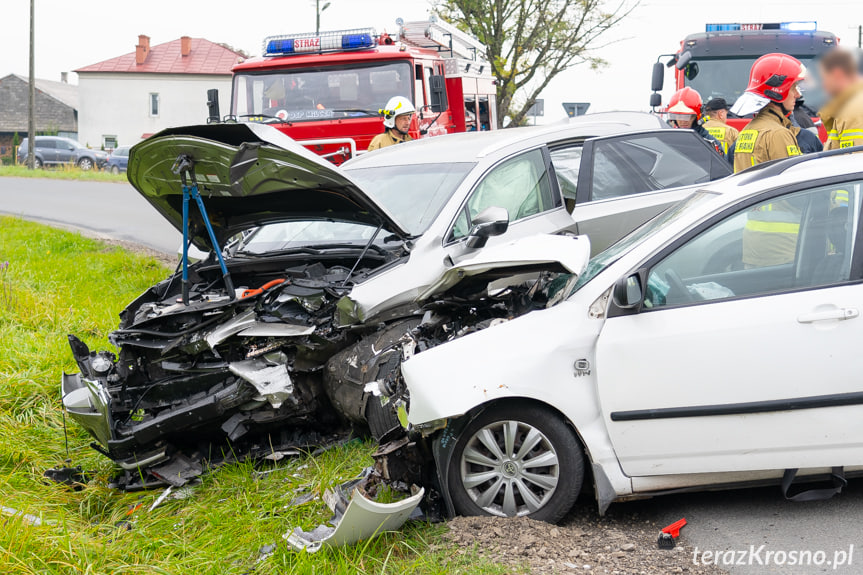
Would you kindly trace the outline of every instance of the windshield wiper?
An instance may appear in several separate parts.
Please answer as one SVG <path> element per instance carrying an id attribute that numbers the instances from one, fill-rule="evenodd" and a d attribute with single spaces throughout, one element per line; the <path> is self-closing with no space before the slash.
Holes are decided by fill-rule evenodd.
<path id="1" fill-rule="evenodd" d="M 362 113 L 368 116 L 372 116 L 376 117 L 380 115 L 378 112 L 371 110 L 359 108 L 348 108 L 344 109 L 334 109 L 330 111 L 337 113 Z"/>
<path id="2" fill-rule="evenodd" d="M 343 249 L 362 250 L 364 255 L 367 251 L 372 250 L 382 255 L 386 256 L 391 254 L 390 250 L 381 247 L 373 244 L 368 246 L 358 244 L 342 243 L 332 243 L 330 244 L 306 245 L 293 247 L 286 245 L 280 248 L 263 252 L 249 252 L 241 250 L 236 251 L 236 255 L 255 257 L 265 257 L 278 254 L 295 253 L 305 253 L 313 255 L 320 255 L 327 250 L 338 249 Z"/>

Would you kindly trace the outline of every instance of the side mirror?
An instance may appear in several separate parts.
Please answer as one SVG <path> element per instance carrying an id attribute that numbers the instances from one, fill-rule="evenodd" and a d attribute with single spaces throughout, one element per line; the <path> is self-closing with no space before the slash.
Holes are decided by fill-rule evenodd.
<path id="1" fill-rule="evenodd" d="M 430 99 L 431 99 L 430 106 L 432 112 L 438 114 L 442 113 L 447 110 L 448 104 L 445 81 L 445 77 L 442 75 L 433 75 L 429 77 Z"/>
<path id="2" fill-rule="evenodd" d="M 208 116 L 207 123 L 218 123 L 221 117 L 220 113 L 219 96 L 218 89 L 209 89 L 207 92 L 207 98 Z"/>
<path id="3" fill-rule="evenodd" d="M 655 92 L 651 94 L 650 99 L 650 106 L 655 108 L 661 106 L 662 102 L 662 98 L 660 93 L 656 92 Z"/>
<path id="4" fill-rule="evenodd" d="M 692 59 L 692 55 L 690 51 L 685 51 L 680 55 L 675 64 L 675 67 L 679 70 L 681 70 L 687 66 Z"/>
<path id="5" fill-rule="evenodd" d="M 651 90 L 654 92 L 658 92 L 662 91 L 664 84 L 664 72 L 665 72 L 663 64 L 660 62 L 656 62 L 653 66 L 651 84 Z"/>
<path id="6" fill-rule="evenodd" d="M 613 290 L 613 300 L 615 305 L 622 310 L 631 310 L 640 306 L 643 300 L 644 293 L 641 274 L 637 272 L 620 279 L 615 283 Z"/>
<path id="7" fill-rule="evenodd" d="M 472 227 L 466 241 L 466 247 L 473 249 L 481 248 L 486 245 L 488 238 L 495 236 L 501 235 L 507 231 L 509 222 L 509 217 L 506 209 L 499 207 L 488 207 L 477 215 L 472 221 Z"/>

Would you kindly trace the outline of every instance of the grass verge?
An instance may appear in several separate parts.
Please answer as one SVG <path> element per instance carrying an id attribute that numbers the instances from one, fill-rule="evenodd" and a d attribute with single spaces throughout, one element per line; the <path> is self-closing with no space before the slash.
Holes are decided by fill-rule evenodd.
<path id="1" fill-rule="evenodd" d="M 228 466 L 205 477 L 189 499 L 167 501 L 151 513 L 147 510 L 161 491 L 127 494 L 107 489 L 106 482 L 112 471 L 110 462 L 87 447 L 91 439 L 71 422 L 68 429 L 70 460 L 98 474 L 83 491 L 76 492 L 42 481 L 42 471 L 65 460 L 63 418 L 59 395 L 59 374 L 75 369 L 66 342 L 66 333 L 76 333 L 93 348 L 108 346 L 107 335 L 117 324 L 116 315 L 131 299 L 170 272 L 157 261 L 71 233 L 12 218 L 0 218 L 0 505 L 47 520 L 36 526 L 19 517 L 0 516 L 0 574 L 121 574 L 132 573 L 185 574 L 285 574 L 384 574 L 503 573 L 512 571 L 487 562 L 470 550 L 462 555 L 440 544 L 438 536 L 444 527 L 420 523 L 350 547 L 311 554 L 290 552 L 280 536 L 297 525 L 307 530 L 329 519 L 329 512 L 319 498 L 296 508 L 286 505 L 301 491 L 319 493 L 331 485 L 351 478 L 370 462 L 371 443 L 353 443 L 316 456 L 296 458 L 262 478 L 255 478 L 251 463 Z M 259 562 L 261 548 L 276 543 L 274 554 Z"/>
<path id="2" fill-rule="evenodd" d="M 86 171 L 82 170 L 76 166 L 66 165 L 55 167 L 30 170 L 25 166 L 17 165 L 12 166 L 0 166 L 0 177 L 15 177 L 61 179 L 85 181 L 119 182 L 126 183 L 128 180 L 125 173 L 115 174 L 105 171 L 92 170 Z"/>

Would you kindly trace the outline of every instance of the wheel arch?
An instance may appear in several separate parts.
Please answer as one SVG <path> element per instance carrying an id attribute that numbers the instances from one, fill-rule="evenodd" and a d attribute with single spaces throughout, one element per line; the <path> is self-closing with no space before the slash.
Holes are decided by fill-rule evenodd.
<path id="1" fill-rule="evenodd" d="M 441 445 L 442 439 L 456 437 L 473 421 L 490 408 L 505 405 L 524 407 L 529 404 L 544 409 L 561 418 L 573 432 L 585 455 L 584 477 L 592 485 L 599 509 L 600 515 L 603 515 L 610 504 L 617 497 L 601 466 L 595 463 L 589 448 L 576 424 L 559 409 L 549 403 L 533 397 L 525 396 L 514 396 L 516 397 L 495 398 L 474 407 L 461 416 L 453 419 L 454 424 L 451 430 L 449 426 L 443 432 L 438 434 L 433 449 L 440 487 L 449 513 L 452 517 L 455 513 L 446 479 L 446 475 L 455 443 Z"/>

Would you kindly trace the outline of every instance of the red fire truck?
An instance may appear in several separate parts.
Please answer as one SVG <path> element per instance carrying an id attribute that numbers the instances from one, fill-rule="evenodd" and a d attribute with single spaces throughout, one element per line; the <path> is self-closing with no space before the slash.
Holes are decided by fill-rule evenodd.
<path id="1" fill-rule="evenodd" d="M 456 132 L 494 129 L 497 123 L 495 101 L 496 88 L 489 65 L 479 60 L 484 48 L 478 41 L 448 24 L 433 17 L 428 21 L 408 22 L 397 20 L 398 32 L 395 37 L 365 29 L 274 36 L 264 39 L 263 56 L 245 60 L 234 67 L 230 116 L 236 120 L 269 123 L 315 152 L 338 164 L 366 150 L 371 140 L 384 129 L 379 112 L 392 96 L 409 97 L 419 112 L 411 127 L 411 137 L 418 138 Z M 218 116 L 218 105 L 211 96 L 211 121 Z"/>
<path id="2" fill-rule="evenodd" d="M 817 73 L 814 64 L 823 53 L 836 46 L 838 40 L 834 34 L 818 30 L 816 22 L 707 24 L 705 32 L 686 36 L 676 53 L 659 55 L 653 69 L 650 104 L 655 110 L 662 105 L 660 92 L 663 88 L 665 67 L 674 68 L 675 90 L 689 85 L 699 92 L 705 102 L 711 98 L 723 97 L 731 107 L 747 86 L 750 67 L 754 61 L 764 54 L 778 52 L 794 56 L 806 65 L 810 72 L 802 102 L 810 116 L 815 117 L 819 108 L 825 103 L 824 96 L 817 83 Z M 729 116 L 728 124 L 741 130 L 750 119 Z M 823 140 L 827 135 L 817 121 Z"/>

